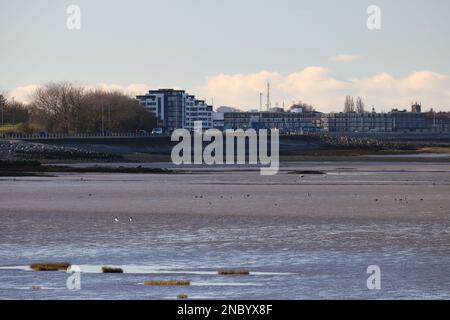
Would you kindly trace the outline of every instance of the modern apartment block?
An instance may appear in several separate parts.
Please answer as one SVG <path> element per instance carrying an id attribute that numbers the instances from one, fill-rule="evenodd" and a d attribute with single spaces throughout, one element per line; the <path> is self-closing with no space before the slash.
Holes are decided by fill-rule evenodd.
<path id="1" fill-rule="evenodd" d="M 198 100 L 192 95 L 188 95 L 186 100 L 185 113 L 184 124 L 183 128 L 193 131 L 197 127 L 196 123 L 202 123 L 202 128 L 208 129 L 213 127 L 212 112 L 212 106 L 207 105 L 207 103 L 203 100 Z"/>
<path id="2" fill-rule="evenodd" d="M 207 105 L 205 101 L 195 99 L 195 96 L 187 94 L 184 90 L 166 89 L 159 89 L 157 90 L 150 90 L 146 95 L 139 95 L 135 97 L 141 105 L 145 107 L 157 117 L 161 127 L 167 132 L 171 132 L 176 129 L 181 128 L 193 131 L 196 122 L 202 121 L 202 127 L 206 129 L 212 128 L 212 106 Z"/>

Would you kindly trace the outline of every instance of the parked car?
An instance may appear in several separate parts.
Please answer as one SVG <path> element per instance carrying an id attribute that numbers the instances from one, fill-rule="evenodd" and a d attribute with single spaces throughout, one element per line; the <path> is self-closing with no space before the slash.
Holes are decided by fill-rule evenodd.
<path id="1" fill-rule="evenodd" d="M 161 128 L 154 128 L 152 131 L 152 135 L 162 135 L 163 133 L 163 129 Z"/>
<path id="2" fill-rule="evenodd" d="M 145 130 L 138 130 L 137 133 L 139 136 L 147 136 L 149 135 L 147 131 Z"/>

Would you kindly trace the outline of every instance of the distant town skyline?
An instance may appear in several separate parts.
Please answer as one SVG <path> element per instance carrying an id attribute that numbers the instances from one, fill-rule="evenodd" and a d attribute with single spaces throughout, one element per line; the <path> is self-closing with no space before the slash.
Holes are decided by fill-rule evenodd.
<path id="1" fill-rule="evenodd" d="M 266 93 L 266 83 L 271 82 L 271 104 L 290 106 L 293 101 L 301 100 L 325 112 L 342 110 L 346 95 L 362 96 L 368 110 L 373 106 L 379 111 L 388 111 L 392 108 L 409 108 L 412 101 L 421 101 L 425 111 L 430 108 L 450 111 L 450 43 L 447 36 L 450 31 L 450 2 L 446 0 L 419 1 L 389 0 L 302 1 L 286 0 L 266 3 L 254 0 L 242 1 L 216 1 L 200 0 L 193 2 L 179 0 L 165 1 L 50 1 L 0 0 L 0 36 L 2 40 L 0 66 L 0 93 L 19 101 L 27 101 L 29 93 L 48 82 L 69 81 L 91 88 L 118 90 L 134 96 L 156 88 L 182 88 L 211 103 L 213 98 L 215 108 L 224 105 L 248 110 L 259 107 L 260 92 Z M 81 14 L 81 30 L 69 30 L 66 25 L 68 5 L 79 6 Z M 370 5 L 377 5 L 381 10 L 381 30 L 368 30 L 366 23 L 369 16 L 366 11 Z"/>

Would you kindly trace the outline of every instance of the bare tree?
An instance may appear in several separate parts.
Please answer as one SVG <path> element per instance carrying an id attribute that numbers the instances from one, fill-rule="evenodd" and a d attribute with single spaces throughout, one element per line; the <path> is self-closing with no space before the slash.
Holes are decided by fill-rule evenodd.
<path id="1" fill-rule="evenodd" d="M 84 91 L 83 87 L 78 87 L 66 82 L 60 83 L 50 83 L 43 87 L 36 90 L 33 96 L 32 106 L 37 117 L 43 123 L 45 128 L 49 131 L 62 133 L 77 132 L 77 124 L 80 120 L 82 103 Z"/>
<path id="2" fill-rule="evenodd" d="M 21 102 L 13 100 L 8 100 L 1 95 L 0 96 L 0 112 L 1 114 L 0 125 L 9 124 L 15 125 L 16 124 L 23 124 L 29 122 L 29 111 L 27 107 Z"/>
<path id="3" fill-rule="evenodd" d="M 356 111 L 359 113 L 364 113 L 365 111 L 365 106 L 364 102 L 363 102 L 361 97 L 358 97 L 356 101 Z"/>
<path id="4" fill-rule="evenodd" d="M 119 92 L 108 92 L 100 90 L 87 91 L 83 88 L 69 83 L 64 82 L 62 83 L 51 83 L 35 91 L 31 105 L 33 125 L 37 126 L 44 130 L 54 133 L 77 133 L 82 132 L 99 133 L 103 131 L 125 132 L 143 129 L 150 130 L 156 126 L 156 120 L 152 114 L 143 107 L 139 105 L 138 101 Z"/>
<path id="5" fill-rule="evenodd" d="M 1 116 L 0 122 L 1 120 L 0 125 L 4 126 L 4 114 L 5 110 L 4 110 L 6 106 L 7 102 L 6 98 L 1 94 L 0 95 L 0 118 Z"/>
<path id="6" fill-rule="evenodd" d="M 148 111 L 144 107 L 140 106 L 138 101 L 119 92 L 108 92 L 97 90 L 86 93 L 84 104 L 84 108 L 86 113 L 90 114 L 89 119 L 86 123 L 89 127 L 84 130 L 100 132 L 103 128 L 105 131 L 124 132 L 138 130 L 142 129 L 149 130 L 156 126 L 156 118 Z"/>
<path id="7" fill-rule="evenodd" d="M 355 108 L 354 99 L 352 96 L 346 96 L 346 98 L 344 106 L 344 112 L 346 113 L 350 113 L 355 112 Z"/>

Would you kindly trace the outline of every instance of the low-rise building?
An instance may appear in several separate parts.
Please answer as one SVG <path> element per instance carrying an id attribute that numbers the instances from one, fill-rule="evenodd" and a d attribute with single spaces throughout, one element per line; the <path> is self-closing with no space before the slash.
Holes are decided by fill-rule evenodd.
<path id="1" fill-rule="evenodd" d="M 333 113 L 324 115 L 323 120 L 324 131 L 340 133 L 351 133 L 388 132 L 393 132 L 393 119 L 391 113 L 359 113 L 354 112 L 350 113 Z"/>
<path id="2" fill-rule="evenodd" d="M 212 124 L 213 128 L 221 130 L 225 129 L 224 128 L 224 113 L 222 112 L 213 112 L 212 115 Z"/>
<path id="3" fill-rule="evenodd" d="M 391 132 L 400 133 L 420 133 L 433 132 L 438 130 L 445 131 L 447 127 L 445 117 L 432 117 L 433 114 L 421 112 L 421 105 L 416 103 L 411 106 L 411 112 L 402 109 L 402 111 L 395 109 L 388 113 L 380 113 L 372 112 L 358 113 L 354 112 L 346 113 L 332 113 L 323 116 L 323 124 L 325 131 L 339 133 L 387 133 Z"/>
<path id="4" fill-rule="evenodd" d="M 224 113 L 224 129 L 247 129 L 251 128 L 256 129 L 277 129 L 284 133 L 295 133 L 314 132 L 321 129 L 315 126 L 315 118 L 318 114 L 315 112 L 283 112 L 279 111 L 277 112 L 238 112 Z"/>
<path id="5" fill-rule="evenodd" d="M 394 110 L 390 113 L 392 118 L 393 124 L 393 130 L 397 132 L 406 132 L 404 133 L 413 132 L 426 132 L 431 131 L 432 127 L 432 120 L 428 117 L 426 113 L 412 112 Z"/>

